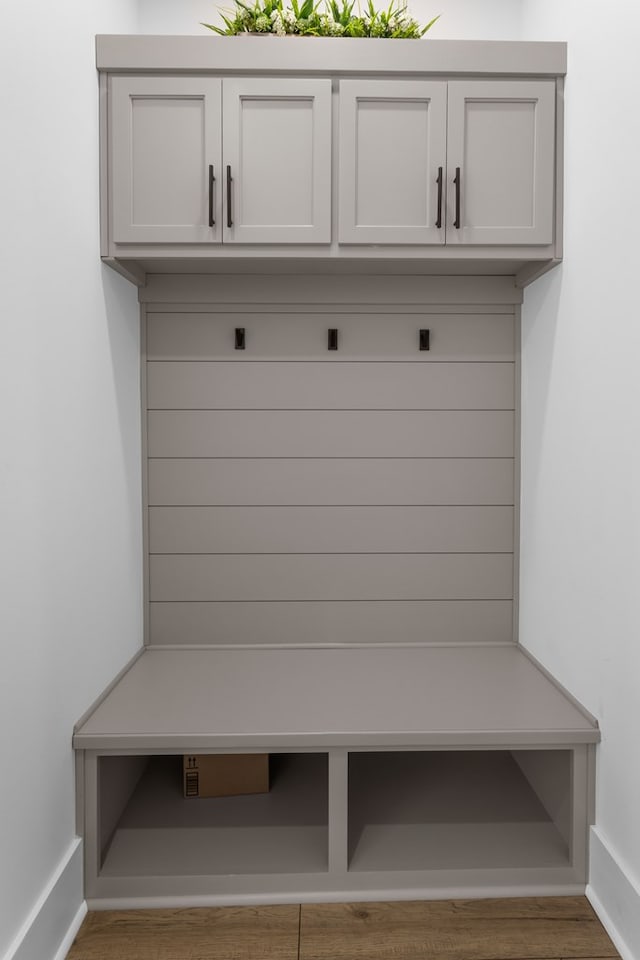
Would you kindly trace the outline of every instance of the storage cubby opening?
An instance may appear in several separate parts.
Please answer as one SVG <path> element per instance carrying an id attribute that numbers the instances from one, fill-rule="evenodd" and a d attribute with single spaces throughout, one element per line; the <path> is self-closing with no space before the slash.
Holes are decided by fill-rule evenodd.
<path id="1" fill-rule="evenodd" d="M 209 798 L 184 798 L 181 756 L 100 757 L 98 761 L 100 873 L 104 877 L 226 875 L 323 872 L 328 870 L 328 757 L 321 754 L 271 754 L 269 793 Z"/>
<path id="2" fill-rule="evenodd" d="M 434 870 L 567 867 L 570 863 L 571 750 L 519 751 L 376 752 L 351 754 L 349 764 L 349 870 L 354 871 Z"/>

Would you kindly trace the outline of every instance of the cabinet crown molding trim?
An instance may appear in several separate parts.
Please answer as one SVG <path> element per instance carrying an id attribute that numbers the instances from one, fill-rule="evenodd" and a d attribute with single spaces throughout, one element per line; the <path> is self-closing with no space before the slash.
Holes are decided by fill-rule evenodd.
<path id="1" fill-rule="evenodd" d="M 367 38 L 285 38 L 271 37 L 260 39 L 249 37 L 99 35 L 95 38 L 98 71 L 136 73 L 156 72 L 217 73 L 250 75 L 271 72 L 284 75 L 292 73 L 317 74 L 362 75 L 367 73 L 404 76 L 418 74 L 519 76 L 556 77 L 566 74 L 567 45 L 563 42 L 429 40 L 396 42 Z"/>

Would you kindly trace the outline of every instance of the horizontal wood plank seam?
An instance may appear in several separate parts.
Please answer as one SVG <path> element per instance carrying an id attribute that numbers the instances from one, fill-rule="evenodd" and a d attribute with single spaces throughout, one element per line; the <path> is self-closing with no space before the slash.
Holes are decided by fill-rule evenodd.
<path id="1" fill-rule="evenodd" d="M 366 598 L 315 600 L 306 598 L 293 600 L 289 599 L 271 599 L 253 600 L 249 599 L 235 600 L 166 600 L 154 599 L 149 602 L 153 604 L 192 604 L 215 603 L 225 604 L 229 603 L 242 604 L 272 603 L 283 604 L 299 604 L 303 603 L 322 604 L 349 603 L 436 603 L 460 603 L 471 602 L 475 603 L 484 602 L 492 603 L 499 602 L 511 602 L 514 597 L 500 596 L 502 597 L 422 598 L 399 599 L 395 598 L 380 598 L 370 599 Z"/>
<path id="2" fill-rule="evenodd" d="M 500 460 L 514 462 L 514 456 L 472 455 L 413 456 L 384 456 L 374 455 L 348 456 L 291 456 L 282 455 L 272 456 L 250 455 L 234 455 L 219 456 L 160 456 L 156 455 L 148 457 L 148 461 L 173 461 L 178 460 L 201 461 L 233 461 L 238 460 L 285 461 L 322 461 L 326 460 L 337 461 L 381 460 L 386 461 L 441 460 Z"/>

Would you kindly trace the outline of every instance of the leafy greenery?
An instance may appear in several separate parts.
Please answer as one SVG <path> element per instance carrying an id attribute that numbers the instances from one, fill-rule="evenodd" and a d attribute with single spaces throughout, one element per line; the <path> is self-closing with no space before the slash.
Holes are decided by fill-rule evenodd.
<path id="1" fill-rule="evenodd" d="M 235 10 L 220 12 L 224 27 L 206 23 L 201 24 L 219 35 L 235 35 L 245 33 L 258 33 L 284 35 L 363 37 L 416 39 L 422 37 L 432 27 L 439 17 L 422 26 L 408 15 L 406 5 L 402 5 L 402 0 L 392 0 L 386 9 L 376 10 L 373 0 L 366 0 L 365 8 L 354 15 L 355 0 L 325 0 L 324 10 L 320 11 L 320 0 L 290 0 L 290 6 L 285 6 L 286 0 L 254 0 L 252 5 L 241 0 L 235 0 Z"/>

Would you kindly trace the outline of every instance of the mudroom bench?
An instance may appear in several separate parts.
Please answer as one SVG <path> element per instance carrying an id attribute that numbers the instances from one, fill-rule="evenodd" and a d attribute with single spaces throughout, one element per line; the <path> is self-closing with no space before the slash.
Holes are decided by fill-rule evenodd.
<path id="1" fill-rule="evenodd" d="M 76 726 L 78 830 L 84 837 L 86 897 L 93 907 L 580 893 L 586 888 L 588 830 L 594 819 L 596 721 L 518 645 L 520 401 L 520 310 L 524 287 L 561 260 L 564 44 L 197 37 L 98 37 L 101 103 L 101 242 L 103 261 L 139 286 L 140 307 L 145 646 Z M 262 793 L 203 797 L 185 795 L 182 758 L 209 754 L 268 755 L 269 783 Z"/>
<path id="2" fill-rule="evenodd" d="M 89 902 L 102 906 L 273 901 L 308 899 L 569 894 L 585 889 L 587 831 L 593 816 L 593 750 L 599 736 L 596 723 L 516 645 L 254 649 L 146 649 L 77 729 L 74 742 L 82 758 L 80 777 L 85 812 L 86 882 Z M 267 794 L 207 799 L 185 799 L 181 788 L 183 753 L 270 753 L 271 785 Z"/>

